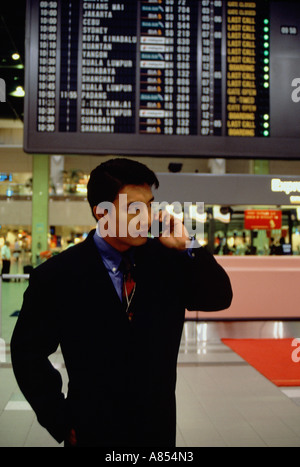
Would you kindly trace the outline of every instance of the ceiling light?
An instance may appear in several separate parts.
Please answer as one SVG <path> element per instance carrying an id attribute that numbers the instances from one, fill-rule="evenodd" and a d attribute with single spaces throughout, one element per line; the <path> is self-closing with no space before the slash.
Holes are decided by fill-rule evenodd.
<path id="1" fill-rule="evenodd" d="M 17 53 L 15 53 L 12 55 L 12 59 L 15 60 L 19 60 L 20 59 L 20 55 Z"/>
<path id="2" fill-rule="evenodd" d="M 22 86 L 18 86 L 14 91 L 10 93 L 11 96 L 16 97 L 23 97 L 25 96 L 25 92 Z"/>

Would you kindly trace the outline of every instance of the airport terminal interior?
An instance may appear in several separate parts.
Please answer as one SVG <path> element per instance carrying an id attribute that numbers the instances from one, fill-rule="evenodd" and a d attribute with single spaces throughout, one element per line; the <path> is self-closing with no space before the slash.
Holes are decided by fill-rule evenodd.
<path id="1" fill-rule="evenodd" d="M 124 157 L 144 163 L 157 174 L 161 186 L 153 193 L 157 202 L 166 202 L 166 209 L 174 216 L 184 221 L 189 233 L 216 258 L 230 276 L 234 298 L 229 309 L 220 312 L 186 311 L 177 367 L 177 447 L 300 447 L 300 80 L 300 6 L 298 1 L 173 0 L 125 2 L 99 0 L 15 1 L 0 7 L 0 254 L 0 390 L 0 447 L 61 447 L 38 422 L 35 414 L 18 387 L 11 363 L 10 342 L 28 283 L 30 271 L 65 250 L 84 241 L 96 225 L 87 200 L 87 186 L 91 170 L 109 159 Z M 68 377 L 60 346 L 49 359 L 63 377 L 64 393 L 68 392 Z M 89 319 L 87 310 L 82 309 L 82 320 Z M 89 336 L 83 335 L 81 345 L 85 346 Z M 98 398 L 91 387 L 91 398 Z"/>

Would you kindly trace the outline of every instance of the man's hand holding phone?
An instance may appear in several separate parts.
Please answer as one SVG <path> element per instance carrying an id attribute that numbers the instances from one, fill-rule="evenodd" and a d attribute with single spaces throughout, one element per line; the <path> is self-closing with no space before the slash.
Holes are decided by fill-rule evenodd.
<path id="1" fill-rule="evenodd" d="M 159 221 L 159 240 L 161 244 L 168 248 L 171 248 L 183 251 L 189 248 L 191 241 L 187 230 L 182 221 L 170 214 L 166 211 L 160 211 L 159 213 L 155 214 L 154 221 Z"/>

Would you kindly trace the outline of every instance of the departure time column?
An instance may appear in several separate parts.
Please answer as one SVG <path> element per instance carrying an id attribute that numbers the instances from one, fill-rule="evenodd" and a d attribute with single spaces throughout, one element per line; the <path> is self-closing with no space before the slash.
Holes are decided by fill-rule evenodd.
<path id="1" fill-rule="evenodd" d="M 77 100 L 78 96 L 77 83 L 78 54 L 79 26 L 79 0 L 69 0 L 61 3 L 61 53 L 60 82 L 60 95 L 59 118 L 59 131 L 64 132 L 76 132 L 77 128 Z"/>
<path id="2" fill-rule="evenodd" d="M 40 20 L 39 29 L 39 41 L 38 45 L 39 51 L 38 82 L 38 95 L 37 118 L 37 128 L 38 132 L 55 132 L 55 108 L 56 104 L 55 100 L 56 86 L 56 59 L 57 37 L 57 23 L 58 7 L 56 1 L 40 1 L 39 8 L 39 16 Z"/>

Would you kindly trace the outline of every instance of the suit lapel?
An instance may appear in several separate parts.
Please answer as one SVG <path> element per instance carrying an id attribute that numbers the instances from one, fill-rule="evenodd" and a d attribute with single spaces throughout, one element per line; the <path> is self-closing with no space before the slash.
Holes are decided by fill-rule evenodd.
<path id="1" fill-rule="evenodd" d="M 99 305 L 101 302 L 101 295 L 109 298 L 110 306 L 112 310 L 119 310 L 123 311 L 121 302 L 107 270 L 103 262 L 100 254 L 94 242 L 93 237 L 95 230 L 92 230 L 87 238 L 82 245 L 82 255 L 81 259 L 83 271 L 86 278 L 86 283 L 89 290 L 89 294 L 92 294 L 92 297 L 99 297 Z"/>

